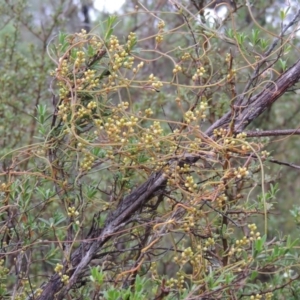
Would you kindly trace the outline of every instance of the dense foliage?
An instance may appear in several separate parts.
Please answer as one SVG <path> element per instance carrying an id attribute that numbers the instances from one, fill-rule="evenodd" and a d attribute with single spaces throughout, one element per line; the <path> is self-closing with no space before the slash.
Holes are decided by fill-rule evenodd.
<path id="1" fill-rule="evenodd" d="M 0 297 L 5 299 L 296 299 L 300 292 L 298 246 L 293 234 L 283 236 L 277 218 L 278 207 L 276 196 L 281 195 L 277 171 L 272 167 L 274 163 L 297 169 L 295 164 L 280 161 L 269 155 L 272 147 L 282 155 L 287 152 L 285 145 L 286 136 L 299 134 L 295 121 L 284 110 L 285 105 L 295 114 L 298 109 L 296 95 L 300 72 L 298 27 L 300 23 L 300 12 L 290 4 L 277 10 L 264 1 L 217 1 L 214 5 L 205 1 L 145 1 L 139 4 L 129 2 L 121 16 L 100 16 L 92 27 L 87 17 L 80 30 L 69 28 L 68 20 L 79 20 L 78 13 L 86 14 L 87 6 L 53 1 L 45 6 L 45 18 L 25 1 L 5 1 L 1 6 L 2 21 L 0 46 L 2 55 L 1 97 L 0 202 Z M 291 211 L 290 219 L 299 223 L 300 208 L 296 206 Z M 273 120 L 266 126 L 263 118 L 272 118 L 272 114 L 280 115 L 280 126 Z M 262 13 L 274 18 L 273 24 Z M 281 128 L 285 124 L 292 125 L 291 129 Z M 290 168 L 282 170 L 289 177 Z"/>

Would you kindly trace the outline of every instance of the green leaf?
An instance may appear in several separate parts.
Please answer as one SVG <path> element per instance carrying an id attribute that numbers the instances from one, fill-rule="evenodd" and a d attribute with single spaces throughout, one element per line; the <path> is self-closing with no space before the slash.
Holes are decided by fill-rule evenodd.
<path id="1" fill-rule="evenodd" d="M 253 271 L 252 272 L 250 278 L 251 282 L 252 281 L 256 278 L 257 278 L 258 274 L 259 273 L 255 270 Z"/>
<path id="2" fill-rule="evenodd" d="M 90 279 L 91 281 L 96 283 L 100 285 L 103 283 L 104 279 L 104 277 L 105 277 L 103 272 L 100 268 L 99 266 L 95 267 L 92 267 L 91 270 L 91 274 Z"/>
<path id="3" fill-rule="evenodd" d="M 60 31 L 58 35 L 58 39 L 60 44 L 64 44 L 66 40 L 67 34 Z"/>
<path id="4" fill-rule="evenodd" d="M 105 300 L 118 300 L 121 295 L 121 291 L 115 289 L 111 289 L 107 291 L 106 291 L 103 293 L 104 295 Z"/>
<path id="5" fill-rule="evenodd" d="M 60 52 L 65 52 L 68 46 L 69 46 L 69 42 L 66 39 L 67 36 L 69 36 L 65 33 L 59 32 L 58 38 L 59 42 L 60 49 L 59 47 Z"/>
<path id="6" fill-rule="evenodd" d="M 285 20 L 288 13 L 290 9 L 290 5 L 288 8 L 284 10 L 285 9 L 281 9 L 279 14 L 281 22 L 282 21 L 284 21 Z"/>
<path id="7" fill-rule="evenodd" d="M 252 29 L 251 36 L 251 41 L 254 47 L 259 41 L 259 33 L 260 33 L 259 29 L 255 28 L 256 29 Z"/>
<path id="8" fill-rule="evenodd" d="M 287 68 L 287 60 L 284 60 L 280 58 L 278 61 L 282 70 L 285 71 Z"/>
<path id="9" fill-rule="evenodd" d="M 91 57 L 95 55 L 95 51 L 93 47 L 90 45 L 89 45 L 87 49 L 87 53 L 89 57 L 90 56 Z"/>
<path id="10" fill-rule="evenodd" d="M 108 41 L 111 36 L 113 32 L 114 26 L 117 20 L 117 16 L 113 15 L 114 16 L 109 16 L 107 20 L 106 19 L 106 24 L 104 40 L 105 42 L 109 42 Z"/>
<path id="11" fill-rule="evenodd" d="M 39 220 L 50 227 L 50 222 L 47 220 L 43 218 L 38 218 Z"/>

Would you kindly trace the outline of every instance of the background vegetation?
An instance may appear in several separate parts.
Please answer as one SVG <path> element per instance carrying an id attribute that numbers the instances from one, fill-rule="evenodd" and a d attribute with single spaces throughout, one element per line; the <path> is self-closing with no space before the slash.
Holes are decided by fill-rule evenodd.
<path id="1" fill-rule="evenodd" d="M 297 299 L 300 289 L 298 226 L 300 215 L 297 159 L 300 67 L 299 56 L 299 29 L 300 13 L 295 0 L 285 4 L 275 1 L 128 1 L 117 16 L 96 12 L 91 1 L 7 1 L 0 1 L 1 39 L 0 146 L 0 299 Z"/>

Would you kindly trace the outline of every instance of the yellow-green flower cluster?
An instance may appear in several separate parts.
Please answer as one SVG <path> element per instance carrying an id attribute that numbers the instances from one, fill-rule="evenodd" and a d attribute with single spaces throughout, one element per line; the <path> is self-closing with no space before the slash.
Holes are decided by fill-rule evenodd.
<path id="1" fill-rule="evenodd" d="M 74 34 L 82 39 L 86 39 L 87 37 L 87 31 L 85 29 L 81 29 L 81 32 L 77 33 Z"/>
<path id="2" fill-rule="evenodd" d="M 193 81 L 195 81 L 199 79 L 199 77 L 202 77 L 204 75 L 205 71 L 206 70 L 202 67 L 198 68 L 192 78 Z"/>
<path id="3" fill-rule="evenodd" d="M 0 278 L 4 279 L 7 275 L 9 272 L 9 268 L 8 270 L 5 266 L 4 268 L 4 261 L 2 258 L 0 261 Z"/>
<path id="4" fill-rule="evenodd" d="M 119 70 L 122 66 L 126 68 L 131 69 L 134 62 L 134 57 L 128 57 L 128 53 L 124 50 L 120 51 L 122 52 L 115 53 L 113 57 L 114 59 L 115 60 L 111 63 L 113 64 L 112 69 L 115 71 Z"/>
<path id="5" fill-rule="evenodd" d="M 69 217 L 76 217 L 80 214 L 79 213 L 73 205 L 72 207 L 68 207 L 68 213 L 67 213 Z"/>
<path id="6" fill-rule="evenodd" d="M 227 80 L 230 81 L 234 78 L 236 74 L 236 70 L 232 69 L 233 70 L 230 70 L 228 75 L 227 76 Z"/>
<path id="7" fill-rule="evenodd" d="M 150 74 L 149 77 L 148 83 L 151 84 L 152 87 L 156 89 L 158 89 L 162 87 L 163 86 L 162 82 L 157 79 L 153 74 Z"/>
<path id="8" fill-rule="evenodd" d="M 184 286 L 185 279 L 184 275 L 181 275 L 178 271 L 176 274 L 178 278 L 179 279 L 171 278 L 170 279 L 166 281 L 166 287 L 172 287 L 176 286 L 178 289 L 183 290 L 184 290 L 183 286 Z"/>
<path id="9" fill-rule="evenodd" d="M 64 101 L 63 103 L 58 106 L 58 115 L 60 115 L 62 117 L 63 121 L 66 121 L 68 116 L 68 114 L 70 111 L 70 104 L 68 102 Z"/>
<path id="10" fill-rule="evenodd" d="M 158 44 L 162 43 L 163 39 L 163 35 L 162 34 L 158 34 L 155 39 L 156 43 Z"/>
<path id="11" fill-rule="evenodd" d="M 127 48 L 129 49 L 125 50 L 122 46 L 121 47 L 118 40 L 116 36 L 111 36 L 109 43 L 109 52 L 115 52 L 113 56 L 113 60 L 111 62 L 113 72 L 119 70 L 122 66 L 126 68 L 131 69 L 133 65 L 134 61 L 134 57 L 130 56 L 129 55 L 128 51 L 132 48 L 135 42 L 136 38 L 135 34 L 134 33 L 130 33 L 128 37 Z"/>
<path id="12" fill-rule="evenodd" d="M 234 169 L 234 174 L 238 179 L 242 179 L 240 178 L 247 176 L 249 173 L 246 167 L 238 167 L 238 169 Z"/>
<path id="13" fill-rule="evenodd" d="M 6 192 L 10 189 L 9 188 L 10 185 L 6 183 L 1 183 L 0 186 L 0 192 Z"/>
<path id="14" fill-rule="evenodd" d="M 250 144 L 242 144 L 241 148 L 243 149 L 241 150 L 247 151 L 251 150 Z"/>
<path id="15" fill-rule="evenodd" d="M 85 82 L 83 83 L 88 83 L 88 85 L 89 86 L 85 87 L 86 89 L 91 88 L 92 88 L 96 87 L 99 83 L 99 78 L 95 78 L 96 70 L 86 70 L 88 71 L 84 72 L 84 76 L 81 80 Z M 80 86 L 81 90 L 83 88 L 82 85 Z"/>
<path id="16" fill-rule="evenodd" d="M 155 135 L 161 135 L 163 132 L 163 130 L 160 125 L 160 122 L 156 121 L 154 121 L 153 126 L 152 124 L 148 130 L 147 128 L 147 132 L 150 132 L 154 134 Z"/>
<path id="17" fill-rule="evenodd" d="M 176 171 L 180 173 L 185 173 L 190 171 L 191 167 L 190 165 L 186 164 L 185 163 L 182 167 L 180 166 L 176 166 Z"/>
<path id="18" fill-rule="evenodd" d="M 78 110 L 76 114 L 79 118 L 82 118 L 88 115 L 91 115 L 92 114 L 92 110 L 96 108 L 97 107 L 97 103 L 94 101 L 92 101 L 88 103 L 87 107 L 81 106 Z"/>
<path id="19" fill-rule="evenodd" d="M 102 44 L 96 36 L 93 36 L 89 41 L 90 44 L 96 48 L 100 49 L 100 47 L 101 49 L 103 45 Z"/>
<path id="20" fill-rule="evenodd" d="M 154 114 L 153 110 L 151 108 L 147 108 L 146 110 L 145 108 L 145 116 L 148 117 L 149 117 Z"/>
<path id="21" fill-rule="evenodd" d="M 184 183 L 185 187 L 189 190 L 188 191 L 192 192 L 197 188 L 197 184 L 195 183 L 194 182 L 194 178 L 191 176 L 187 176 L 186 178 L 185 185 Z"/>
<path id="22" fill-rule="evenodd" d="M 162 20 L 160 20 L 158 24 L 158 28 L 159 30 L 163 30 L 165 27 L 165 22 Z"/>
<path id="23" fill-rule="evenodd" d="M 87 108 L 90 110 L 92 110 L 96 108 L 97 106 L 97 105 L 96 101 L 92 101 L 88 103 Z"/>
<path id="24" fill-rule="evenodd" d="M 64 83 L 60 82 L 57 84 L 62 87 L 59 90 L 59 95 L 60 99 L 63 99 L 68 96 L 69 92 L 68 88 L 66 87 Z"/>
<path id="25" fill-rule="evenodd" d="M 205 242 L 205 247 L 202 249 L 205 251 L 207 251 L 209 247 L 211 247 L 215 245 L 215 241 L 214 238 L 208 238 Z"/>
<path id="26" fill-rule="evenodd" d="M 181 59 L 184 61 L 189 60 L 191 57 L 190 53 L 186 52 L 182 55 Z"/>
<path id="27" fill-rule="evenodd" d="M 142 145 L 142 144 L 149 145 L 154 145 L 154 136 L 151 134 L 145 133 L 141 139 L 139 144 Z"/>
<path id="28" fill-rule="evenodd" d="M 227 138 L 224 140 L 224 144 L 229 145 L 235 145 L 236 144 L 236 140 L 231 138 Z"/>
<path id="29" fill-rule="evenodd" d="M 156 37 L 155 38 L 156 43 L 159 44 L 163 41 L 163 35 L 164 31 L 165 23 L 164 21 L 160 20 L 158 24 L 158 27 L 159 31 Z"/>
<path id="30" fill-rule="evenodd" d="M 227 134 L 227 129 L 221 128 L 217 129 L 214 129 L 213 133 L 214 135 L 214 137 L 220 137 L 224 138 Z"/>
<path id="31" fill-rule="evenodd" d="M 150 268 L 150 272 L 151 272 L 153 277 L 158 277 L 157 266 L 156 262 L 152 262 Z"/>
<path id="32" fill-rule="evenodd" d="M 206 101 L 202 101 L 200 104 L 199 108 L 195 111 L 195 115 L 200 118 L 203 119 L 207 118 L 206 117 L 206 114 L 205 113 L 208 107 L 208 103 Z"/>
<path id="33" fill-rule="evenodd" d="M 80 170 L 83 171 L 89 171 L 92 167 L 93 164 L 95 160 L 95 157 L 87 151 L 84 151 L 84 157 L 80 165 Z"/>
<path id="34" fill-rule="evenodd" d="M 265 299 L 267 300 L 271 300 L 273 296 L 273 293 L 271 292 L 269 292 L 265 294 Z"/>
<path id="35" fill-rule="evenodd" d="M 77 116 L 80 118 L 84 118 L 83 117 L 90 114 L 91 112 L 92 111 L 84 107 L 80 107 L 77 112 Z"/>
<path id="36" fill-rule="evenodd" d="M 134 131 L 133 126 L 135 126 L 137 124 L 138 118 L 137 118 L 133 116 L 132 116 L 128 119 L 122 118 L 116 121 L 116 125 L 120 128 L 126 127 L 127 128 L 129 133 L 133 133 Z"/>
<path id="37" fill-rule="evenodd" d="M 180 265 L 184 265 L 185 264 L 191 259 L 192 259 L 194 254 L 191 248 L 192 247 L 189 247 L 187 248 L 182 252 L 180 256 L 175 256 L 174 258 L 174 262 Z"/>
<path id="38" fill-rule="evenodd" d="M 109 45 L 109 50 L 110 52 L 117 51 L 119 50 L 120 46 L 118 38 L 116 36 L 112 35 L 110 38 Z"/>
<path id="39" fill-rule="evenodd" d="M 132 70 L 135 75 L 144 65 L 144 62 L 140 62 L 136 67 L 137 68 L 133 68 Z"/>
<path id="40" fill-rule="evenodd" d="M 110 118 L 109 117 L 104 125 L 104 129 L 105 129 L 108 136 L 111 140 L 115 141 L 119 141 L 120 139 L 121 127 L 116 124 L 114 119 Z"/>
<path id="41" fill-rule="evenodd" d="M 230 62 L 231 58 L 231 54 L 230 53 L 226 53 L 225 60 L 226 62 Z"/>
<path id="42" fill-rule="evenodd" d="M 124 102 L 119 103 L 117 107 L 120 109 L 124 110 L 128 109 L 129 105 L 129 102 L 126 101 Z"/>
<path id="43" fill-rule="evenodd" d="M 128 37 L 127 45 L 129 52 L 135 44 L 136 42 L 136 33 L 132 32 L 130 32 L 130 35 L 129 33 Z"/>
<path id="44" fill-rule="evenodd" d="M 173 70 L 173 74 L 177 74 L 177 73 L 182 71 L 182 70 L 181 66 L 177 65 L 176 64 Z"/>
<path id="45" fill-rule="evenodd" d="M 240 240 L 236 240 L 236 245 L 239 247 L 245 246 L 249 244 L 249 239 L 245 236 Z"/>
<path id="46" fill-rule="evenodd" d="M 57 263 L 55 268 L 54 271 L 60 276 L 62 276 L 63 265 L 62 265 L 58 263 Z"/>
<path id="47" fill-rule="evenodd" d="M 118 117 L 114 118 L 108 118 L 105 123 L 103 127 L 110 140 L 120 142 L 126 142 L 128 135 L 134 133 L 134 127 L 136 126 L 139 119 L 137 117 L 131 116 L 128 118 L 122 118 Z"/>
<path id="48" fill-rule="evenodd" d="M 190 214 L 185 220 L 185 222 L 183 224 L 183 229 L 185 232 L 189 232 L 192 226 L 193 228 L 195 225 L 195 218 L 194 214 Z"/>
<path id="49" fill-rule="evenodd" d="M 85 52 L 81 51 L 78 51 L 77 54 L 77 58 L 75 59 L 75 63 L 74 63 L 76 68 L 82 65 L 85 61 Z"/>
<path id="50" fill-rule="evenodd" d="M 115 72 L 113 72 L 106 78 L 108 78 L 108 82 L 104 83 L 103 84 L 103 88 L 106 88 L 106 91 L 108 92 L 111 90 L 109 89 L 116 85 L 116 84 L 115 80 L 119 77 L 118 76 Z"/>
<path id="51" fill-rule="evenodd" d="M 195 138 L 193 142 L 190 143 L 189 148 L 193 151 L 195 151 L 199 150 L 201 143 L 202 142 L 200 138 Z"/>
<path id="52" fill-rule="evenodd" d="M 237 136 L 237 139 L 245 139 L 247 136 L 248 135 L 244 132 L 240 132 L 242 133 L 237 134 L 236 138 Z"/>
<path id="53" fill-rule="evenodd" d="M 167 185 L 171 186 L 175 186 L 179 184 L 180 182 L 180 178 L 179 180 L 178 173 L 176 172 L 171 172 L 169 169 L 167 172 L 169 176 L 168 180 L 167 181 Z"/>
<path id="54" fill-rule="evenodd" d="M 256 224 L 252 223 L 254 224 L 249 224 L 248 227 L 250 230 L 250 235 L 249 239 L 250 241 L 257 240 L 261 239 L 260 232 L 254 232 L 258 229 L 257 228 Z"/>
<path id="55" fill-rule="evenodd" d="M 255 240 L 257 240 L 261 239 L 260 233 L 258 232 L 254 232 L 257 230 L 257 226 L 253 223 L 254 224 L 249 224 L 248 227 L 250 230 L 250 236 L 249 238 L 245 236 L 241 239 L 236 241 L 235 243 L 237 248 L 236 248 L 233 246 L 229 252 L 228 255 L 230 256 L 237 252 L 238 253 L 242 252 L 242 247 L 248 246 L 249 244 Z"/>
<path id="56" fill-rule="evenodd" d="M 34 293 L 35 296 L 37 297 L 41 296 L 41 295 L 43 291 L 41 288 L 37 288 Z"/>
<path id="57" fill-rule="evenodd" d="M 265 150 L 264 150 L 262 151 L 261 152 L 262 157 L 261 158 L 263 159 L 267 158 L 270 154 L 271 153 Z"/>
<path id="58" fill-rule="evenodd" d="M 224 203 L 226 203 L 228 199 L 228 198 L 225 194 L 221 194 L 221 195 L 217 197 L 216 202 L 218 207 L 223 207 Z"/>
<path id="59" fill-rule="evenodd" d="M 187 123 L 189 124 L 190 123 L 197 120 L 197 119 L 193 111 L 188 111 L 184 114 L 184 118 L 186 122 Z"/>
<path id="60" fill-rule="evenodd" d="M 134 57 L 128 57 L 128 59 L 123 63 L 123 67 L 129 69 L 131 69 L 133 65 L 134 61 Z"/>
<path id="61" fill-rule="evenodd" d="M 69 72 L 68 67 L 68 61 L 66 59 L 60 58 L 59 60 L 60 66 L 59 64 L 59 68 L 56 69 L 56 72 L 62 76 L 66 76 Z"/>
<path id="62" fill-rule="evenodd" d="M 69 276 L 65 274 L 61 276 L 61 280 L 65 286 L 66 285 L 69 283 Z"/>

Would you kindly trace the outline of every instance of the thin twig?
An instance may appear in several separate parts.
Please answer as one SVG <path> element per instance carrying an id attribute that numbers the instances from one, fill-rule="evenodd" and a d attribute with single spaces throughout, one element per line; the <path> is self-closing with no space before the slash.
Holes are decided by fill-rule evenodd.
<path id="1" fill-rule="evenodd" d="M 286 31 L 292 26 L 297 23 L 298 19 L 300 16 L 300 8 L 292 20 L 283 28 L 278 38 L 276 38 L 270 46 L 262 56 L 263 57 L 264 57 L 257 65 L 253 73 L 252 74 L 250 79 L 246 85 L 240 99 L 236 102 L 240 105 L 243 101 L 244 99 L 244 95 L 246 95 L 253 82 L 258 75 L 259 74 L 259 70 L 261 67 L 265 62 L 267 58 L 272 52 L 282 38 Z"/>
<path id="2" fill-rule="evenodd" d="M 269 159 L 270 162 L 275 163 L 281 165 L 283 165 L 291 167 L 299 170 L 300 168 L 300 166 L 298 165 L 292 164 L 294 163 L 289 163 L 280 161 L 273 159 Z"/>
<path id="3" fill-rule="evenodd" d="M 243 132 L 247 134 L 247 137 L 260 137 L 273 136 L 277 136 L 294 135 L 300 135 L 300 129 L 288 129 L 280 130 L 274 129 L 276 130 L 255 131 L 245 131 Z M 234 133 L 239 133 L 242 131 L 238 131 Z"/>

